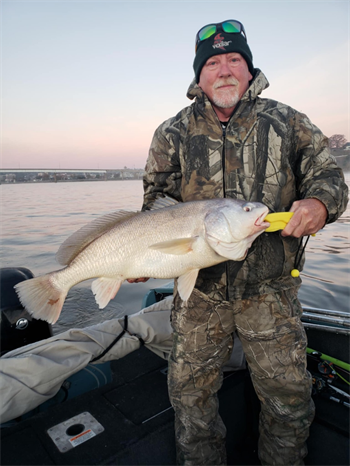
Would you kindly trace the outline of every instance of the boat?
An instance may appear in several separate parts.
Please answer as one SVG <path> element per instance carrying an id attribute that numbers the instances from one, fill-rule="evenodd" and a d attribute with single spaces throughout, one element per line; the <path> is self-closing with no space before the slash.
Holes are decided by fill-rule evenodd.
<path id="1" fill-rule="evenodd" d="M 32 277 L 32 273 L 24 268 L 0 270 L 1 282 L 1 329 L 0 390 L 2 403 L 1 432 L 1 464 L 6 465 L 171 465 L 176 464 L 174 434 L 174 415 L 167 392 L 167 359 L 171 346 L 171 330 L 169 318 L 173 288 L 173 283 L 149 290 L 143 299 L 142 308 L 130 316 L 117 319 L 83 329 L 73 330 L 54 336 L 50 324 L 30 318 L 19 302 L 12 288 L 15 283 Z M 313 376 L 313 396 L 316 407 L 316 417 L 311 427 L 305 464 L 316 465 L 350 465 L 349 448 L 349 372 L 349 314 L 314 308 L 304 308 L 303 321 L 308 337 L 308 367 Z M 224 383 L 219 392 L 220 413 L 227 427 L 227 453 L 229 465 L 260 465 L 257 452 L 259 406 L 238 340 L 230 361 L 224 371 Z M 22 389 L 6 387 L 5 376 L 15 378 Z M 43 363 L 40 356 L 53 359 Z M 49 366 L 56 363 L 51 376 Z M 3 396 L 6 391 L 6 404 Z"/>

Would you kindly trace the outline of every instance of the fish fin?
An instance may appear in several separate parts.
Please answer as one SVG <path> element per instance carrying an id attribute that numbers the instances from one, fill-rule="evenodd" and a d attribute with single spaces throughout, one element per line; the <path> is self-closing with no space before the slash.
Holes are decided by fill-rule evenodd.
<path id="1" fill-rule="evenodd" d="M 118 279 L 114 278 L 100 277 L 92 282 L 91 287 L 92 291 L 95 296 L 95 299 L 100 309 L 104 309 L 108 305 L 109 301 L 115 297 L 121 286 L 123 280 Z"/>
<path id="2" fill-rule="evenodd" d="M 197 240 L 197 237 L 192 237 L 188 238 L 183 238 L 162 242 L 154 244 L 148 247 L 154 249 L 166 254 L 179 255 L 183 255 L 188 253 L 192 251 L 194 242 Z"/>
<path id="3" fill-rule="evenodd" d="M 56 255 L 56 259 L 60 265 L 69 265 L 77 256 L 84 249 L 93 241 L 109 230 L 117 225 L 138 214 L 140 212 L 136 212 L 119 210 L 113 213 L 107 214 L 98 218 L 81 228 L 66 239 L 60 247 Z"/>
<path id="4" fill-rule="evenodd" d="M 182 275 L 178 278 L 178 291 L 180 296 L 183 301 L 187 301 L 191 294 L 195 285 L 197 278 L 199 270 L 200 269 L 194 269 Z"/>
<path id="5" fill-rule="evenodd" d="M 179 202 L 171 197 L 165 196 L 166 197 L 161 197 L 156 199 L 150 208 L 150 210 L 157 210 L 162 208 L 167 207 L 173 206 L 179 204 Z"/>
<path id="6" fill-rule="evenodd" d="M 20 301 L 30 315 L 37 319 L 45 320 L 49 323 L 54 324 L 58 319 L 68 291 L 68 289 L 64 290 L 57 289 L 52 283 L 52 278 L 56 273 L 54 272 L 43 276 L 23 281 L 15 285 L 14 287 L 19 297 Z"/>

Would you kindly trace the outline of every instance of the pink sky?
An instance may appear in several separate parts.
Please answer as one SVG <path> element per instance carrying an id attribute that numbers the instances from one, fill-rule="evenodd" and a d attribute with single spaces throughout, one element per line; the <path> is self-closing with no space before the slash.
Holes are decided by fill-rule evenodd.
<path id="1" fill-rule="evenodd" d="M 186 90 L 193 77 L 194 37 L 197 30 L 205 24 L 234 17 L 244 23 L 256 66 L 265 73 L 272 86 L 261 95 L 282 101 L 303 112 L 328 136 L 339 132 L 349 139 L 349 80 L 348 67 L 349 45 L 349 2 L 284 2 L 234 2 L 234 15 L 231 2 L 204 2 L 199 10 L 197 2 L 186 2 L 186 13 L 181 2 L 50 2 L 3 2 L 2 136 L 1 168 L 101 168 L 115 169 L 125 167 L 143 168 L 154 131 L 159 124 L 191 103 L 186 97 Z M 324 33 L 331 24 L 332 34 Z M 170 25 L 181 24 L 181 29 Z"/>

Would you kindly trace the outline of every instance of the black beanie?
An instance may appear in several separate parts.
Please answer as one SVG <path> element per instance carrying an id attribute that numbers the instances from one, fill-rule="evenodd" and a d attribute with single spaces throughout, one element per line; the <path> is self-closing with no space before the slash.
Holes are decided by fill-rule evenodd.
<path id="1" fill-rule="evenodd" d="M 247 63 L 250 73 L 254 76 L 253 56 L 249 47 L 243 35 L 239 33 L 226 33 L 222 31 L 214 34 L 209 38 L 199 42 L 196 55 L 194 61 L 193 66 L 195 74 L 197 85 L 200 79 L 200 75 L 202 68 L 206 62 L 211 56 L 233 52 L 240 53 Z"/>

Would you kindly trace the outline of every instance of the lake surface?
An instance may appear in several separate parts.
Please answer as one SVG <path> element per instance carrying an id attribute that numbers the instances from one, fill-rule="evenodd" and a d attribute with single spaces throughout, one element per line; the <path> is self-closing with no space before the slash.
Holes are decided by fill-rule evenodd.
<path id="1" fill-rule="evenodd" d="M 55 254 L 64 240 L 75 231 L 98 216 L 120 209 L 139 210 L 142 204 L 143 186 L 140 180 L 114 181 L 14 184 L 0 186 L 1 204 L 1 225 L 0 229 L 1 241 L 0 267 L 27 267 L 37 276 L 61 268 L 55 259 Z M 308 242 L 305 268 L 301 275 L 303 282 L 299 296 L 304 306 L 338 310 L 350 312 L 350 206 L 336 223 L 327 226 Z M 91 280 L 77 285 L 69 292 L 59 320 L 54 326 L 54 334 L 73 327 L 83 327 L 126 314 L 132 314 L 141 308 L 142 298 L 148 289 L 168 283 L 169 280 L 150 280 L 144 284 L 123 284 L 115 299 L 103 310 L 98 309 L 90 288 Z M 349 185 L 350 175 L 346 175 Z"/>

